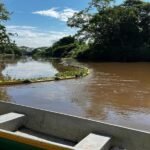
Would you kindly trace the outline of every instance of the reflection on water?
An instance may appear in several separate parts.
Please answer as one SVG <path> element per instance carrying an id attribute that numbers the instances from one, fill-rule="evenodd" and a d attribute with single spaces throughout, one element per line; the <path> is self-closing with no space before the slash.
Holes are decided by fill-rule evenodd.
<path id="1" fill-rule="evenodd" d="M 56 70 L 50 62 L 36 61 L 32 59 L 28 59 L 30 58 L 26 59 L 22 59 L 18 61 L 18 62 L 14 64 L 10 63 L 6 63 L 2 69 L 1 74 L 3 77 L 8 78 L 8 77 L 12 79 L 31 79 L 47 77 L 51 77 L 55 75 L 58 71 Z"/>
<path id="2" fill-rule="evenodd" d="M 10 100 L 10 98 L 7 94 L 7 92 L 5 88 L 4 87 L 0 87 L 0 100 L 2 100 L 6 102 L 9 102 Z"/>
<path id="3" fill-rule="evenodd" d="M 45 109 L 77 115 L 113 123 L 146 130 L 150 130 L 150 82 L 150 63 L 85 63 L 85 65 L 91 69 L 91 73 L 89 76 L 79 79 L 61 81 L 53 82 L 41 83 L 26 85 L 13 86 L 4 88 L 11 101 L 21 104 L 32 106 Z M 57 70 L 57 66 L 55 63 L 55 67 Z"/>

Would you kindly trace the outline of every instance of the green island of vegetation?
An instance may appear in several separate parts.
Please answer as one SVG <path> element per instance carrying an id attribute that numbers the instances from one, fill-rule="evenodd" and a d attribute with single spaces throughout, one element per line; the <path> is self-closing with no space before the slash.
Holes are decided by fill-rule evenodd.
<path id="1" fill-rule="evenodd" d="M 11 33 L 7 33 L 4 23 L 6 21 L 9 19 L 10 13 L 6 9 L 4 5 L 0 1 L 0 55 L 12 55 L 19 56 L 26 55 L 34 57 L 61 58 L 73 58 L 84 61 L 100 61 L 111 62 L 115 61 L 120 62 L 145 61 L 150 61 L 150 3 L 140 0 L 126 0 L 120 4 L 115 4 L 114 0 L 91 0 L 88 7 L 81 11 L 74 14 L 73 17 L 69 18 L 67 22 L 68 26 L 73 28 L 78 28 L 76 35 L 64 37 L 58 41 L 57 41 L 50 47 L 43 47 L 29 50 L 29 48 L 25 47 L 18 47 L 15 42 L 10 40 L 10 36 L 16 36 Z M 0 81 L 0 84 L 10 84 L 40 82 L 45 81 L 56 80 L 80 77 L 88 74 L 88 69 L 84 68 L 74 67 L 74 70 L 57 73 L 55 77 L 51 78 L 32 80 L 27 80 L 23 81 L 19 80 L 12 81 L 10 80 Z"/>
<path id="2" fill-rule="evenodd" d="M 47 77 L 31 79 L 12 79 L 9 77 L 5 78 L 0 80 L 0 85 L 10 85 L 25 84 L 36 83 L 43 82 L 56 81 L 61 80 L 74 79 L 81 78 L 89 74 L 90 73 L 88 68 L 83 66 L 71 65 L 65 65 L 65 66 L 62 64 L 57 64 L 58 68 L 62 68 L 58 70 L 60 71 L 54 75 L 56 76 L 51 77 Z"/>

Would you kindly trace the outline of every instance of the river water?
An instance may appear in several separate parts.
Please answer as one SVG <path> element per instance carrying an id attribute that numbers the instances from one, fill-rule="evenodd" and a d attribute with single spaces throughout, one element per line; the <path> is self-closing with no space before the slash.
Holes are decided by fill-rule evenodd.
<path id="1" fill-rule="evenodd" d="M 11 86 L 0 86 L 0 99 L 4 101 L 31 106 L 38 108 L 70 114 L 94 119 L 119 125 L 122 125 L 134 128 L 145 130 L 150 130 L 150 63 L 89 63 L 80 63 L 83 65 L 89 67 L 91 74 L 83 78 L 70 80 L 48 82 L 23 85 Z M 23 77 L 19 70 L 17 69 L 21 66 L 26 66 L 24 71 L 22 68 L 21 72 L 25 72 L 24 74 L 30 74 L 31 79 L 33 77 L 30 73 L 31 69 L 34 77 L 38 77 L 44 75 L 53 75 L 60 70 L 60 66 L 55 63 L 51 61 L 31 60 L 27 59 L 21 60 L 7 60 L 3 59 L 0 64 L 1 64 L 1 76 L 12 75 L 13 73 L 13 77 Z M 13 69 L 15 70 L 16 74 L 14 75 Z M 40 65 L 39 69 L 36 65 Z M 35 65 L 30 65 L 33 63 Z"/>

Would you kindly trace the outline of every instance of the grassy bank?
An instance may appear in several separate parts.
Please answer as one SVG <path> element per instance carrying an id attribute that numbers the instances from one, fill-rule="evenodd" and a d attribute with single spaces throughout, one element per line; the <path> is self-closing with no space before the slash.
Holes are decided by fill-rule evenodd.
<path id="1" fill-rule="evenodd" d="M 42 82 L 46 82 L 55 81 L 62 80 L 71 79 L 83 77 L 89 74 L 89 69 L 85 67 L 73 66 L 68 66 L 68 69 L 70 70 L 65 71 L 67 70 L 58 73 L 53 77 L 40 78 L 34 79 L 18 80 L 11 79 L 3 80 L 5 79 L 1 80 L 0 81 L 0 85 L 10 85 L 25 84 L 37 83 Z"/>
<path id="2" fill-rule="evenodd" d="M 85 67 L 79 67 L 75 66 L 77 67 L 73 66 L 71 66 L 75 69 L 68 71 L 60 72 L 55 75 L 56 77 L 55 78 L 56 80 L 63 79 L 74 78 L 78 78 L 83 77 L 89 74 L 89 69 Z"/>

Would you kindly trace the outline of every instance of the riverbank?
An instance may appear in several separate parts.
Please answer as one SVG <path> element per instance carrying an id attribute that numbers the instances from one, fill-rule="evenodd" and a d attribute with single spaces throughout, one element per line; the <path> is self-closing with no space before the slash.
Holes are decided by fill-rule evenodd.
<path id="1" fill-rule="evenodd" d="M 17 80 L 10 80 L 12 79 L 6 80 L 0 80 L 0 86 L 5 85 L 10 85 L 25 84 L 37 83 L 42 82 L 47 82 L 54 81 L 63 80 L 74 79 L 83 77 L 89 74 L 90 72 L 88 68 L 87 67 L 83 67 L 71 65 L 67 66 L 73 68 L 73 69 L 67 71 L 63 71 L 58 73 L 56 73 L 54 77 L 46 77 L 34 79 Z"/>

